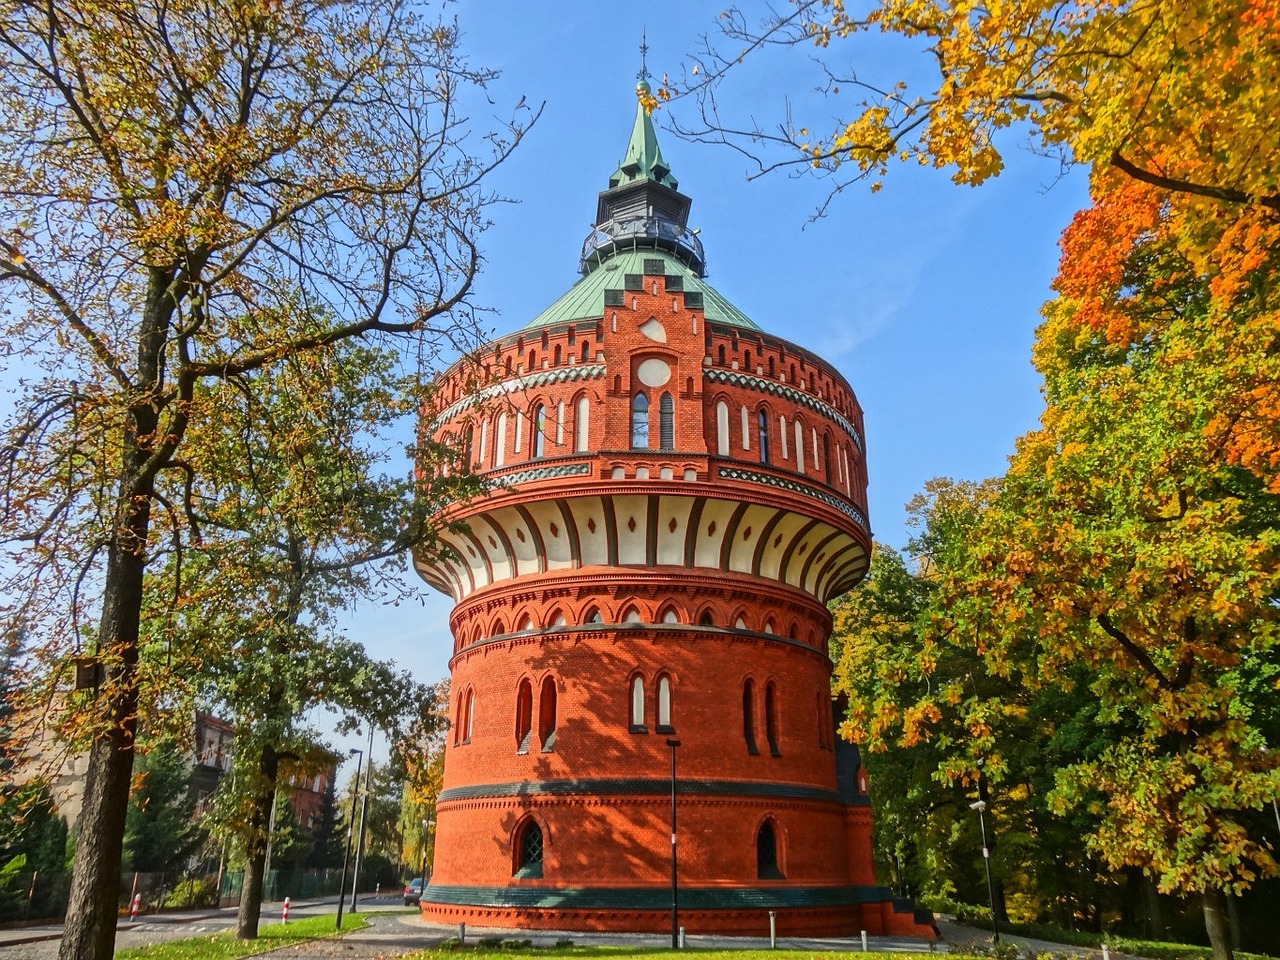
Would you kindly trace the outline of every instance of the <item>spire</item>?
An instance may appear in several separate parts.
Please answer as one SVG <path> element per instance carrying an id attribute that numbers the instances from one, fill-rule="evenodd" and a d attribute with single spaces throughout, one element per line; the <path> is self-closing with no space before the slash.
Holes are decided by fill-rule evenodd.
<path id="1" fill-rule="evenodd" d="M 636 95 L 638 100 L 636 116 L 631 135 L 624 157 L 619 167 L 609 179 L 610 188 L 641 180 L 655 181 L 674 190 L 678 189 L 678 184 L 661 154 L 652 120 L 644 102 L 650 99 L 651 88 L 648 81 L 647 56 L 647 38 L 642 34 L 641 55 L 641 68 L 637 75 Z"/>
<path id="2" fill-rule="evenodd" d="M 701 240 L 687 226 L 691 200 L 679 192 L 678 184 L 661 153 L 652 121 L 644 105 L 650 93 L 647 66 L 647 44 L 641 44 L 642 61 L 636 91 L 639 101 L 631 135 L 623 160 L 609 180 L 608 188 L 598 195 L 595 226 L 585 242 L 581 260 L 582 273 L 588 273 L 619 250 L 650 249 L 667 251 L 692 268 L 700 278 L 706 272 Z"/>

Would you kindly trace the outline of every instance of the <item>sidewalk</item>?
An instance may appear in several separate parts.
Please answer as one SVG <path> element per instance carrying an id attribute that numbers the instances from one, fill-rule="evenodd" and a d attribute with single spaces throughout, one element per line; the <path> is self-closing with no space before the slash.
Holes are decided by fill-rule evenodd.
<path id="1" fill-rule="evenodd" d="M 267 956 L 292 960 L 324 960 L 335 956 L 353 960 L 386 960 L 437 946 L 444 941 L 457 936 L 458 927 L 424 923 L 414 914 L 370 916 L 371 926 L 333 939 L 289 946 L 273 952 Z M 580 947 L 615 946 L 646 950 L 670 949 L 670 934 L 589 933 L 558 931 L 522 931 L 471 927 L 466 929 L 466 942 L 474 943 L 481 938 L 528 939 L 537 947 L 550 947 L 563 940 L 569 940 Z M 861 938 L 809 938 L 779 937 L 776 944 L 781 949 L 816 950 L 827 952 L 862 952 Z M 685 945 L 698 949 L 768 949 L 768 938 L 688 935 Z M 947 952 L 946 944 L 935 944 L 932 949 L 927 941 L 902 937 L 868 937 L 870 951 L 885 952 Z"/>
<path id="2" fill-rule="evenodd" d="M 1063 944 L 1006 933 L 1002 931 L 1000 935 L 1001 944 L 1008 943 L 1017 945 L 1023 954 L 1034 955 L 1049 953 L 1059 956 L 1090 958 L 1102 960 L 1102 948 Z M 951 946 L 952 952 L 971 952 L 969 945 L 989 947 L 992 941 L 992 932 L 988 929 L 969 926 L 938 915 L 936 922 L 942 936 Z M 1109 955 L 1115 959 L 1124 956 L 1112 950 Z"/>

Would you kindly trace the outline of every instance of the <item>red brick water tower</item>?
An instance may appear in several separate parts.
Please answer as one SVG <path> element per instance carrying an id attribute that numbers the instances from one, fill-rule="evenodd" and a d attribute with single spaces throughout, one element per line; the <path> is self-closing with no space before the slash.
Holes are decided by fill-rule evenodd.
<path id="1" fill-rule="evenodd" d="M 690 931 L 767 935 L 771 910 L 783 934 L 933 933 L 930 923 L 876 885 L 872 867 L 869 800 L 856 749 L 834 736 L 826 602 L 855 586 L 867 569 L 869 549 L 862 413 L 851 387 L 827 362 L 765 332 L 707 283 L 703 248 L 645 111 L 639 109 L 625 157 L 599 197 L 595 228 L 583 246 L 578 283 L 522 329 L 483 348 L 439 379 L 423 430 L 458 449 L 497 486 L 491 495 L 452 513 L 466 528 L 445 536 L 449 551 L 415 559 L 421 577 L 454 598 L 451 719 L 433 874 L 421 902 L 428 920 L 496 927 L 661 932 L 672 928 L 672 812 L 676 810 L 678 923 Z"/>

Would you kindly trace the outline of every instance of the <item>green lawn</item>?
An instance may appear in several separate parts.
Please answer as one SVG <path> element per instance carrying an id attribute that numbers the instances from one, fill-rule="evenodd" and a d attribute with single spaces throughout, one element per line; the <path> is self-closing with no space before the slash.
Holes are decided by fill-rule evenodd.
<path id="1" fill-rule="evenodd" d="M 332 915 L 298 919 L 287 924 L 275 923 L 261 926 L 259 938 L 249 941 L 238 941 L 230 931 L 218 934 L 120 950 L 115 953 L 115 960 L 230 960 L 262 954 L 293 943 L 335 935 L 335 919 Z M 368 924 L 365 915 L 348 915 L 343 918 L 343 931 L 360 929 Z"/>

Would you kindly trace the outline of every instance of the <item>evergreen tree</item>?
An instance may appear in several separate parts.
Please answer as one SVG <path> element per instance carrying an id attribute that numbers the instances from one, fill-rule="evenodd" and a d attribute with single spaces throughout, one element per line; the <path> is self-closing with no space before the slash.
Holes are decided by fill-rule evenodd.
<path id="1" fill-rule="evenodd" d="M 334 777 L 329 777 L 323 796 L 319 816 L 313 827 L 314 835 L 314 843 L 306 863 L 307 868 L 317 869 L 340 868 L 343 860 L 345 835 L 345 824 L 338 809 Z"/>
<path id="2" fill-rule="evenodd" d="M 141 872 L 167 872 L 180 868 L 204 843 L 204 831 L 194 817 L 194 802 L 189 789 L 190 763 L 169 740 L 154 746 L 140 761 L 138 783 L 131 797 L 127 813 L 123 863 L 126 869 Z"/>

